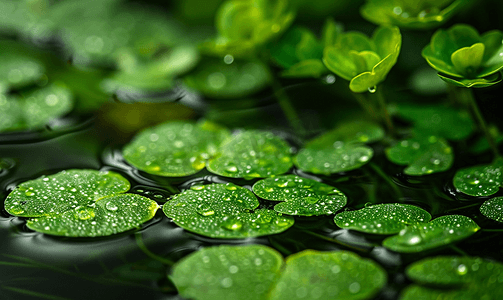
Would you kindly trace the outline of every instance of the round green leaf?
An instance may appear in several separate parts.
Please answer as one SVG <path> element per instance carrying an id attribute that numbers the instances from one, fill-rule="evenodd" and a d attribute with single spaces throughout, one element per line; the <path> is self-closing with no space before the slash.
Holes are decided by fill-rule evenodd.
<path id="1" fill-rule="evenodd" d="M 276 285 L 272 291 L 270 299 L 274 300 L 311 299 L 370 299 L 382 289 L 386 283 L 387 279 L 387 275 L 383 268 L 376 263 L 368 259 L 364 259 L 349 251 L 321 252 L 312 250 L 306 250 L 288 257 L 286 263 L 286 267 Z"/>
<path id="2" fill-rule="evenodd" d="M 493 262 L 474 257 L 439 256 L 421 260 L 410 265 L 406 270 L 407 276 L 420 285 L 412 285 L 403 292 L 401 299 L 471 299 L 475 300 L 482 299 L 500 299 L 503 295 L 503 264 L 497 262 Z"/>
<path id="3" fill-rule="evenodd" d="M 77 206 L 76 208 L 67 210 L 62 213 L 28 220 L 27 225 L 30 229 L 51 235 L 77 237 L 87 237 L 106 236 L 115 234 L 137 228 L 143 223 L 153 218 L 159 206 L 156 202 L 142 196 L 134 194 L 122 194 L 118 195 L 105 197 L 89 205 Z"/>
<path id="4" fill-rule="evenodd" d="M 347 198 L 342 192 L 331 186 L 309 179 L 294 175 L 285 175 L 276 177 L 264 179 L 259 181 L 254 184 L 253 189 L 254 193 L 262 198 L 273 201 L 287 201 L 279 204 L 274 207 L 275 211 L 285 214 L 306 216 L 332 214 L 344 206 L 347 202 Z"/>
<path id="5" fill-rule="evenodd" d="M 22 217 L 31 217 L 52 216 L 64 213 L 65 211 L 72 210 L 79 206 L 85 206 L 102 198 L 108 196 L 126 192 L 130 187 L 130 183 L 120 175 L 112 172 L 104 172 L 93 170 L 65 170 L 53 175 L 47 176 L 43 176 L 37 179 L 26 181 L 15 188 L 7 197 L 4 204 L 5 210 L 10 214 Z"/>
<path id="6" fill-rule="evenodd" d="M 453 179 L 453 184 L 457 191 L 473 196 L 489 196 L 495 194 L 499 189 L 503 180 L 502 174 L 503 162 L 501 159 L 496 159 L 492 164 L 486 165 L 479 165 L 458 170 Z"/>
<path id="7" fill-rule="evenodd" d="M 336 147 L 342 143 L 370 143 L 378 141 L 384 138 L 385 132 L 382 127 L 374 123 L 365 121 L 349 121 L 351 122 L 346 122 L 331 130 L 321 135 L 306 143 L 305 148 L 321 148 Z"/>
<path id="8" fill-rule="evenodd" d="M 285 71 L 281 72 L 281 76 L 286 77 L 296 77 L 294 78 L 303 77 L 309 77 L 318 78 L 325 73 L 327 70 L 321 60 L 317 59 L 308 59 L 310 60 L 305 60 L 298 63 L 294 65 Z"/>
<path id="9" fill-rule="evenodd" d="M 259 203 L 254 194 L 247 189 L 228 183 L 230 184 L 215 184 L 195 186 L 174 197 L 163 206 L 164 213 L 182 228 L 195 233 L 215 238 L 228 238 L 226 239 L 253 237 L 278 233 L 284 231 L 294 224 L 294 220 L 290 217 L 284 217 L 277 213 L 266 209 L 259 209 L 251 211 L 258 207 Z"/>
<path id="10" fill-rule="evenodd" d="M 481 205 L 480 210 L 481 213 L 488 218 L 499 222 L 503 222 L 503 197 L 496 197 L 486 201 Z"/>
<path id="11" fill-rule="evenodd" d="M 233 56 L 227 56 L 229 64 L 225 63 L 225 60 L 217 60 L 205 59 L 195 70 L 185 77 L 185 83 L 190 87 L 209 97 L 223 99 L 246 97 L 263 89 L 269 85 L 271 77 L 267 67 L 262 62 L 244 61 L 234 60 Z"/>
<path id="12" fill-rule="evenodd" d="M 278 277 L 284 264 L 282 256 L 271 248 L 261 245 L 248 245 L 244 246 L 217 246 L 204 248 L 182 259 L 173 266 L 173 272 L 170 277 L 177 288 L 180 295 L 186 298 L 201 300 L 239 299 L 248 300 L 267 300 L 269 292 Z"/>
<path id="13" fill-rule="evenodd" d="M 4 84 L 8 87 L 16 89 L 35 83 L 39 79 L 41 78 L 45 70 L 43 65 L 36 59 L 20 55 L 7 52 L 6 54 L 4 51 L 6 49 L 2 49 L 2 55 L 0 58 L 0 85 Z"/>
<path id="14" fill-rule="evenodd" d="M 240 178 L 254 178 L 267 177 L 282 174 L 288 171 L 292 166 L 292 160 L 290 154 L 290 146 L 282 139 L 269 132 L 256 131 L 251 130 L 241 132 L 224 142 L 221 147 L 218 155 L 214 158 L 210 160 L 207 167 L 210 172 L 227 177 Z"/>
<path id="15" fill-rule="evenodd" d="M 394 163 L 401 165 L 409 165 L 403 172 L 408 175 L 419 176 L 444 171 L 449 169 L 453 163 L 454 157 L 452 149 L 447 142 L 443 138 L 439 138 L 435 136 L 420 136 L 406 140 L 403 140 L 393 146 L 386 149 L 386 155 L 388 159 Z"/>
<path id="16" fill-rule="evenodd" d="M 462 240 L 477 232 L 480 228 L 473 220 L 468 217 L 460 215 L 447 215 L 435 219 L 427 223 L 420 223 L 408 226 L 397 235 L 386 238 L 383 242 L 383 246 L 391 250 L 402 253 L 415 253 L 435 248 Z"/>
<path id="17" fill-rule="evenodd" d="M 367 206 L 359 210 L 351 211 L 347 211 L 337 214 L 334 219 L 336 225 L 342 228 L 355 230 L 360 232 L 385 235 L 398 233 L 409 225 L 427 222 L 431 220 L 431 215 L 426 211 L 416 206 L 407 204 L 391 203 L 389 204 L 380 204 Z"/>
<path id="18" fill-rule="evenodd" d="M 220 144 L 229 134 L 227 130 L 208 122 L 204 122 L 196 124 L 185 122 L 169 122 L 144 130 L 135 137 L 133 141 L 126 145 L 123 150 L 123 155 L 126 161 L 137 168 L 151 174 L 166 176 L 187 176 L 196 173 L 205 167 L 207 159 L 215 155 Z"/>

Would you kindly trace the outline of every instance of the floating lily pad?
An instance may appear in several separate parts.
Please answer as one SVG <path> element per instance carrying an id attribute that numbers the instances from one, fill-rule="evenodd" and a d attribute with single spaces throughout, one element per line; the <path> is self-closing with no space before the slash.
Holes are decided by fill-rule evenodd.
<path id="1" fill-rule="evenodd" d="M 228 131 L 212 123 L 206 122 L 196 124 L 185 122 L 169 122 L 144 130 L 135 137 L 133 141 L 126 145 L 123 150 L 123 156 L 128 162 L 137 168 L 151 174 L 166 176 L 187 176 L 195 173 L 204 168 L 208 159 L 215 155 L 220 144 L 229 134 Z"/>
<path id="2" fill-rule="evenodd" d="M 73 209 L 67 210 L 60 214 L 53 215 L 28 220 L 27 225 L 30 229 L 52 235 L 78 237 L 84 237 L 107 236 L 122 232 L 139 227 L 143 223 L 153 218 L 159 206 L 156 202 L 142 196 L 134 194 L 121 194 L 102 198 L 90 205 L 79 206 Z"/>
<path id="3" fill-rule="evenodd" d="M 265 209 L 259 209 L 252 211 L 258 207 L 259 203 L 254 194 L 247 189 L 228 183 L 230 184 L 215 184 L 195 186 L 177 195 L 163 206 L 164 213 L 178 225 L 186 230 L 214 238 L 243 238 L 274 234 L 288 229 L 294 222 L 293 218 L 283 216 L 273 211 Z"/>
<path id="4" fill-rule="evenodd" d="M 307 216 L 331 214 L 343 207 L 347 202 L 347 198 L 342 192 L 331 186 L 309 179 L 294 175 L 283 175 L 278 177 L 263 179 L 254 184 L 253 189 L 255 194 L 264 199 L 275 201 L 287 201 L 279 204 L 274 207 L 275 211 L 286 214 Z"/>
<path id="5" fill-rule="evenodd" d="M 383 246 L 394 251 L 404 253 L 415 253 L 435 248 L 462 240 L 477 232 L 480 228 L 473 220 L 468 217 L 460 215 L 447 215 L 435 219 L 427 223 L 421 223 L 409 226 L 404 229 L 397 235 L 386 238 L 383 242 Z"/>
<path id="6" fill-rule="evenodd" d="M 399 116 L 414 123 L 414 127 L 418 130 L 424 132 L 451 140 L 460 140 L 468 138 L 473 133 L 475 126 L 471 117 L 466 111 L 444 106 L 445 105 L 430 105 L 426 106 L 422 105 L 408 105 L 402 104 L 397 106 L 397 112 Z"/>
<path id="7" fill-rule="evenodd" d="M 441 299 L 471 299 L 475 300 L 484 299 L 500 299 L 503 295 L 503 263 L 488 261 L 480 258 L 474 257 L 438 256 L 440 257 L 427 258 L 417 262 L 409 266 L 406 271 L 409 278 L 418 283 L 406 288 L 402 295 L 401 299 Z"/>
<path id="8" fill-rule="evenodd" d="M 473 196 L 489 196 L 495 194 L 499 189 L 502 183 L 503 179 L 502 171 L 503 167 L 503 159 L 496 159 L 493 163 L 486 165 L 479 165 L 458 170 L 453 179 L 453 184 L 457 191 Z"/>
<path id="9" fill-rule="evenodd" d="M 190 87 L 195 89 L 205 95 L 213 98 L 224 99 L 246 97 L 263 89 L 269 85 L 271 78 L 267 66 L 260 62 L 234 60 L 233 56 L 227 56 L 229 64 L 226 63 L 225 60 L 217 60 L 205 59 L 203 63 L 198 66 L 195 70 L 185 77 L 185 83 Z"/>
<path id="10" fill-rule="evenodd" d="M 43 65 L 36 59 L 20 55 L 13 54 L 8 52 L 4 53 L 3 44 L 0 48 L 2 51 L 2 55 L 0 58 L 0 85 L 5 84 L 7 87 L 16 89 L 33 84 L 42 77 L 45 70 Z"/>
<path id="11" fill-rule="evenodd" d="M 180 295 L 184 297 L 199 300 L 227 299 L 260 300 L 268 299 L 268 293 L 279 276 L 284 263 L 281 255 L 271 248 L 260 245 L 248 245 L 246 246 L 219 246 L 204 248 L 182 259 L 174 265 L 171 278 L 177 288 Z"/>
<path id="12" fill-rule="evenodd" d="M 434 136 L 418 136 L 413 138 L 401 141 L 393 146 L 386 149 L 386 155 L 389 160 L 396 164 L 409 166 L 403 172 L 408 175 L 420 176 L 448 170 L 452 165 L 454 158 L 453 151 L 445 139 Z"/>
<path id="13" fill-rule="evenodd" d="M 84 206 L 96 201 L 106 196 L 118 194 L 126 192 L 130 187 L 129 182 L 120 175 L 112 172 L 102 172 L 94 170 L 66 170 L 50 176 L 43 176 L 37 179 L 27 181 L 19 185 L 9 194 L 4 203 L 5 209 L 9 214 L 22 217 L 33 217 L 50 216 L 63 213 L 68 210 L 72 210 L 78 206 Z"/>
<path id="14" fill-rule="evenodd" d="M 481 213 L 488 218 L 499 222 L 503 222 L 503 197 L 496 197 L 486 201 L 481 205 L 480 210 Z"/>
<path id="15" fill-rule="evenodd" d="M 373 149 L 362 144 L 377 141 L 384 137 L 384 130 L 378 125 L 368 122 L 359 122 L 349 122 L 310 141 L 299 152 L 295 158 L 295 164 L 299 169 L 316 174 L 329 174 L 347 171 L 359 168 L 367 163 L 373 157 Z"/>
<path id="16" fill-rule="evenodd" d="M 378 204 L 365 207 L 359 210 L 351 211 L 347 211 L 337 214 L 334 219 L 335 223 L 342 228 L 355 230 L 361 232 L 376 234 L 381 234 L 385 235 L 398 233 L 409 225 L 427 222 L 431 220 L 431 215 L 426 211 L 416 206 L 407 204 L 391 203 L 389 204 Z"/>
<path id="17" fill-rule="evenodd" d="M 264 132 L 251 130 L 241 132 L 222 144 L 219 154 L 214 158 L 210 160 L 207 167 L 210 172 L 227 177 L 240 178 L 254 178 L 267 177 L 282 174 L 288 171 L 292 166 L 292 160 L 290 154 L 290 146 L 282 139 L 269 132 Z"/>
<path id="18" fill-rule="evenodd" d="M 368 259 L 364 259 L 353 253 L 347 251 L 325 252 L 320 252 L 312 250 L 306 250 L 299 253 L 289 256 L 286 261 L 286 267 L 276 285 L 272 291 L 270 299 L 274 300 L 287 299 L 350 299 L 354 300 L 359 299 L 370 299 L 382 289 L 386 283 L 387 279 L 386 272 L 376 263 Z"/>
<path id="19" fill-rule="evenodd" d="M 54 119 L 62 116 L 70 112 L 73 107 L 73 98 L 70 91 L 67 88 L 60 86 L 53 85 L 45 88 L 36 90 L 22 98 L 21 97 L 11 96 L 0 94 L 0 131 L 8 131 L 28 129 L 34 129 L 41 128 L 50 121 Z"/>

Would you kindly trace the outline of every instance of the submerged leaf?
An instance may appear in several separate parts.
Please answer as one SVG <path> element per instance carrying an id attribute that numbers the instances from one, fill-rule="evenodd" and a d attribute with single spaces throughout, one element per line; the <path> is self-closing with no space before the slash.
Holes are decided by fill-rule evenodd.
<path id="1" fill-rule="evenodd" d="M 224 142 L 219 150 L 219 154 L 214 158 L 210 160 L 207 167 L 210 172 L 227 177 L 240 178 L 254 178 L 267 177 L 282 174 L 288 171 L 292 166 L 292 160 L 290 156 L 290 147 L 283 139 L 269 132 L 256 131 L 251 130 L 241 132 Z"/>
<path id="2" fill-rule="evenodd" d="M 364 259 L 351 252 L 345 251 L 321 252 L 310 250 L 306 250 L 288 257 L 286 263 L 286 267 L 277 283 L 271 293 L 270 299 L 274 300 L 311 299 L 370 299 L 382 289 L 386 283 L 387 279 L 386 272 L 376 263 L 368 259 Z"/>
<path id="3" fill-rule="evenodd" d="M 376 234 L 381 234 L 385 235 L 398 233 L 409 225 L 427 222 L 431 220 L 431 215 L 426 211 L 416 206 L 406 204 L 390 203 L 388 204 L 378 204 L 365 207 L 359 210 L 351 211 L 347 211 L 337 214 L 334 219 L 335 223 L 342 228 L 355 230 L 361 232 Z"/>
<path id="4" fill-rule="evenodd" d="M 503 222 L 503 197 L 495 197 L 484 202 L 480 207 L 480 212 L 485 216 L 490 219 L 500 222 Z"/>
<path id="5" fill-rule="evenodd" d="M 419 176 L 448 170 L 451 166 L 454 159 L 453 150 L 443 138 L 439 138 L 435 136 L 420 136 L 401 141 L 393 146 L 386 149 L 386 155 L 388 159 L 394 163 L 401 165 L 409 165 L 403 172 L 408 175 Z"/>
<path id="6" fill-rule="evenodd" d="M 284 175 L 276 177 L 264 179 L 259 181 L 254 184 L 253 189 L 254 193 L 262 198 L 273 201 L 287 201 L 279 204 L 274 207 L 275 211 L 290 215 L 298 215 L 307 216 L 331 214 L 343 207 L 347 202 L 347 198 L 342 192 L 331 186 L 309 179 L 294 175 Z"/>
<path id="7" fill-rule="evenodd" d="M 458 170 L 453 179 L 453 184 L 457 191 L 473 196 L 489 196 L 495 194 L 499 189 L 502 183 L 503 179 L 502 175 L 503 161 L 502 159 L 496 159 L 493 163 L 486 165 L 479 165 Z"/>
<path id="8" fill-rule="evenodd" d="M 52 235 L 78 237 L 87 237 L 106 236 L 115 234 L 139 227 L 143 223 L 153 218 L 159 206 L 156 202 L 140 195 L 130 194 L 121 194 L 102 198 L 91 205 L 83 205 L 66 211 L 60 214 L 37 218 L 28 220 L 27 225 L 30 229 Z"/>
<path id="9" fill-rule="evenodd" d="M 473 220 L 468 217 L 460 215 L 447 215 L 435 219 L 427 223 L 420 223 L 408 226 L 397 235 L 386 238 L 383 242 L 383 246 L 391 250 L 402 253 L 415 253 L 435 248 L 462 240 L 477 232 L 480 228 Z"/>
<path id="10" fill-rule="evenodd" d="M 145 130 L 138 134 L 133 141 L 124 147 L 123 152 L 124 159 L 137 168 L 151 174 L 176 177 L 179 176 L 187 176 L 197 172 L 204 168 L 208 159 L 215 155 L 220 144 L 229 134 L 227 130 L 213 124 L 206 122 L 196 124 L 187 122 L 169 122 Z"/>
<path id="11" fill-rule="evenodd" d="M 294 220 L 290 217 L 284 217 L 277 213 L 266 209 L 256 209 L 259 203 L 254 194 L 247 189 L 228 183 L 230 184 L 215 184 L 195 186 L 174 197 L 163 206 L 164 213 L 182 228 L 206 236 L 217 238 L 243 238 L 274 234 L 284 231 L 294 224 Z"/>
<path id="12" fill-rule="evenodd" d="M 170 277 L 177 288 L 180 295 L 184 297 L 199 300 L 241 299 L 246 300 L 268 300 L 268 294 L 279 275 L 284 264 L 282 256 L 271 248 L 261 245 L 247 245 L 245 246 L 217 246 L 204 248 L 182 259 L 173 266 L 173 272 Z"/>

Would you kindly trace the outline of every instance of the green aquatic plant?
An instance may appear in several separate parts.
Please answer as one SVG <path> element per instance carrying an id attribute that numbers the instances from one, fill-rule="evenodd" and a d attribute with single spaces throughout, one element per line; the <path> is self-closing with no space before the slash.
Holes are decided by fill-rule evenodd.
<path id="1" fill-rule="evenodd" d="M 473 196 L 489 196 L 495 194 L 499 189 L 503 183 L 502 171 L 503 167 L 503 160 L 500 158 L 496 158 L 492 163 L 485 165 L 480 165 L 459 169 L 455 174 L 453 180 L 453 184 L 457 191 Z"/>
<path id="2" fill-rule="evenodd" d="M 420 176 L 448 170 L 452 165 L 454 158 L 453 150 L 445 139 L 434 136 L 424 136 L 418 135 L 418 136 L 408 139 L 400 141 L 390 147 L 386 148 L 386 156 L 393 163 L 401 165 L 409 165 L 403 172 L 408 175 Z"/>
<path id="3" fill-rule="evenodd" d="M 5 210 L 10 214 L 21 217 L 30 217 L 26 225 L 33 230 L 52 235 L 78 237 L 84 237 L 107 236 L 139 227 L 143 223 L 151 219 L 159 207 L 156 202 L 142 196 L 131 194 L 122 194 L 130 188 L 130 183 L 120 175 L 112 172 L 103 172 L 92 170 L 65 170 L 53 175 L 41 177 L 37 179 L 26 181 L 15 188 L 7 197 L 4 204 Z"/>
<path id="4" fill-rule="evenodd" d="M 346 205 L 347 201 L 347 197 L 341 192 L 335 188 L 326 184 L 321 183 L 311 179 L 305 178 L 295 175 L 281 175 L 276 177 L 263 179 L 256 182 L 253 186 L 253 192 L 258 196 L 264 199 L 274 201 L 285 201 L 274 206 L 274 210 L 282 214 L 306 216 L 327 215 L 332 214 Z"/>
<path id="5" fill-rule="evenodd" d="M 471 0 L 418 0 L 368 0 L 361 8 L 361 15 L 367 20 L 376 24 L 390 24 L 405 28 L 422 29 L 427 29 L 437 27 L 446 22 L 465 6 Z"/>
<path id="6" fill-rule="evenodd" d="M 279 214 L 271 210 L 258 208 L 259 202 L 253 193 L 247 189 L 233 184 L 222 184 L 197 185 L 177 195 L 163 206 L 164 213 L 182 228 L 195 233 L 214 238 L 235 239 L 275 234 L 285 231 L 294 224 L 293 218 Z"/>
<path id="7" fill-rule="evenodd" d="M 499 222 L 503 222 L 503 197 L 495 197 L 486 201 L 481 205 L 479 209 L 482 215 L 483 215 L 488 218 Z"/>
<path id="8" fill-rule="evenodd" d="M 15 89 L 34 84 L 36 81 L 41 79 L 45 71 L 44 65 L 38 60 L 32 57 L 13 52 L 7 43 L 0 43 L 0 49 L 2 52 L 2 56 L 0 56 L 0 87 L 7 89 Z"/>
<path id="9" fill-rule="evenodd" d="M 421 299 L 500 299 L 503 295 L 503 265 L 499 262 L 491 261 L 477 257 L 437 256 L 436 257 L 426 258 L 409 265 L 406 270 L 406 275 L 416 283 L 407 287 L 402 293 L 400 299 L 404 300 Z"/>

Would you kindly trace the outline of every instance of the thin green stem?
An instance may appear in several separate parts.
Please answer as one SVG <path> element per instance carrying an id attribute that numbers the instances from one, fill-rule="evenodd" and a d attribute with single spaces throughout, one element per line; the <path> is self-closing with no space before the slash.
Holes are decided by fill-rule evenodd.
<path id="1" fill-rule="evenodd" d="M 459 210 L 475 206 L 480 205 L 480 203 L 475 203 L 473 204 L 472 204 L 464 206 L 451 209 L 444 211 L 446 212 L 450 212 Z"/>
<path id="2" fill-rule="evenodd" d="M 151 258 L 169 266 L 172 266 L 175 262 L 157 255 L 151 252 L 146 246 L 143 241 L 141 232 L 137 232 L 136 234 L 135 232 L 135 239 L 139 248 L 148 256 Z"/>
<path id="3" fill-rule="evenodd" d="M 499 157 L 499 152 L 497 148 L 493 138 L 485 121 L 480 111 L 471 89 L 467 88 L 468 89 L 463 89 L 464 93 L 465 96 L 471 107 L 472 111 L 476 118 L 479 124 L 481 130 L 483 131 L 486 138 L 495 157 Z"/>
<path id="4" fill-rule="evenodd" d="M 464 256 L 469 256 L 466 252 L 454 245 L 450 245 L 449 247 L 456 252 Z"/>
<path id="5" fill-rule="evenodd" d="M 401 191 L 397 186 L 379 166 L 372 162 L 370 162 L 369 165 L 379 176 L 385 180 L 394 191 L 394 192 L 398 198 L 402 198 L 404 196 L 403 195 Z"/>
<path id="6" fill-rule="evenodd" d="M 269 237 L 269 241 L 271 245 L 279 251 L 287 256 L 293 253 L 284 247 L 272 237 Z"/>
<path id="7" fill-rule="evenodd" d="M 392 120 L 386 107 L 386 102 L 383 94 L 380 88 L 376 88 L 376 92 L 375 92 L 379 106 L 381 110 L 382 117 L 390 134 L 394 136 L 394 127 L 392 121 Z"/>
<path id="8" fill-rule="evenodd" d="M 379 120 L 380 119 L 378 114 L 377 114 L 375 109 L 373 105 L 368 100 L 363 93 L 356 93 L 352 92 L 352 94 L 359 104 L 367 113 L 370 117 L 375 120 Z"/>

